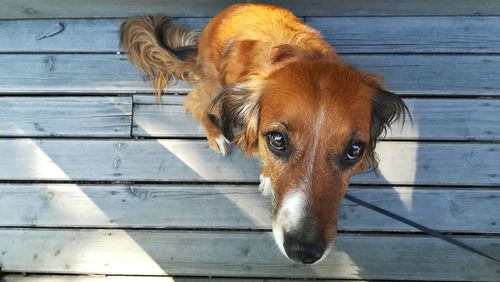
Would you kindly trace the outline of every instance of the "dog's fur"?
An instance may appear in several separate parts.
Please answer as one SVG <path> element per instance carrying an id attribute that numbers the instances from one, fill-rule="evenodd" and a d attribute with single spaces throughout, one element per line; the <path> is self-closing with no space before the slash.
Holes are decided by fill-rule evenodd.
<path id="1" fill-rule="evenodd" d="M 201 34 L 172 26 L 169 18 L 162 16 L 131 18 L 122 25 L 121 40 L 125 51 L 133 62 L 152 80 L 158 97 L 173 77 L 197 83 L 197 87 L 186 98 L 185 107 L 205 129 L 210 147 L 225 155 L 233 143 L 248 154 L 258 157 L 262 161 L 261 189 L 273 198 L 273 229 L 276 241 L 281 251 L 293 260 L 305 263 L 312 263 L 327 255 L 335 235 L 337 207 L 348 186 L 350 175 L 363 171 L 367 166 L 376 167 L 377 163 L 374 151 L 377 140 L 392 122 L 405 115 L 407 108 L 398 96 L 383 89 L 378 77 L 356 70 L 341 62 L 335 52 L 316 30 L 309 27 L 287 10 L 267 5 L 255 4 L 235 4 L 213 18 Z M 361 157 L 356 160 L 347 160 L 347 151 L 361 147 Z M 277 140 L 285 141 L 286 148 L 278 150 L 270 144 Z M 182 59 L 179 54 L 188 55 Z"/>

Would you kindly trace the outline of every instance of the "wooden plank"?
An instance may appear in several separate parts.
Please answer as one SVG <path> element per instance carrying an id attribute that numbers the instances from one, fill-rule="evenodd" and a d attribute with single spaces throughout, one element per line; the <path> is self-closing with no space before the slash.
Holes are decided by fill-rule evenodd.
<path id="1" fill-rule="evenodd" d="M 61 180 L 124 181 L 217 181 L 257 182 L 259 171 L 257 161 L 243 157 L 240 151 L 236 150 L 227 159 L 217 155 L 207 148 L 204 140 L 85 140 L 73 139 L 69 140 L 51 139 L 7 139 L 0 139 L 0 180 Z M 380 142 L 376 148 L 381 160 L 378 176 L 373 173 L 366 173 L 354 176 L 352 183 L 373 184 L 384 184 L 467 185 L 498 185 L 500 177 L 497 169 L 500 165 L 500 144 L 476 143 L 427 143 L 405 142 Z"/>
<path id="2" fill-rule="evenodd" d="M 0 18 L 8 19 L 17 18 L 85 18 L 118 17 L 124 17 L 149 14 L 164 13 L 176 17 L 180 16 L 201 17 L 214 15 L 226 7 L 234 3 L 243 1 L 228 0 L 218 1 L 202 0 L 172 1 L 152 0 L 145 2 L 134 0 L 106 0 L 102 1 L 94 0 L 90 0 L 84 5 L 74 2 L 70 2 L 63 0 L 49 0 L 42 5 L 42 4 L 35 0 L 23 0 L 19 1 L 11 0 L 4 0 L 5 7 L 0 14 Z"/>
<path id="3" fill-rule="evenodd" d="M 206 232 L 111 230 L 59 230 L 2 229 L 0 235 L 4 239 L 0 241 L 0 261 L 5 272 L 76 273 L 142 275 L 181 275 L 269 277 L 361 279 L 389 279 L 479 281 L 491 281 L 498 278 L 499 264 L 435 238 L 391 235 L 383 236 L 353 235 L 341 234 L 337 237 L 335 250 L 321 263 L 311 266 L 293 264 L 282 255 L 274 245 L 271 233 L 249 232 Z M 499 237 L 461 237 L 460 240 L 496 256 L 500 254 Z"/>
<path id="4" fill-rule="evenodd" d="M 0 136 L 15 136 L 19 137 L 34 136 L 65 136 L 88 137 L 130 137 L 132 109 L 132 97 L 0 97 Z"/>
<path id="5" fill-rule="evenodd" d="M 146 105 L 136 104 L 134 107 L 134 114 L 132 128 L 132 136 L 143 137 L 206 137 L 203 127 L 201 125 L 194 121 L 190 114 L 186 113 L 183 105 Z"/>
<path id="6" fill-rule="evenodd" d="M 307 23 L 320 31 L 323 36 L 329 41 L 338 52 L 345 53 L 424 53 L 428 52 L 437 53 L 490 53 L 500 51 L 500 43 L 492 38 L 500 37 L 500 17 L 338 17 L 334 18 L 328 17 L 313 17 L 307 19 Z"/>
<path id="7" fill-rule="evenodd" d="M 6 160 L 5 164 L 11 167 L 10 172 L 0 173 L 0 179 L 14 179 L 78 180 L 97 180 L 128 181 L 136 180 L 169 181 L 254 181 L 258 178 L 258 163 L 248 158 L 244 158 L 240 151 L 236 151 L 228 158 L 224 158 L 208 149 L 205 141 L 201 140 L 190 141 L 170 140 L 85 140 L 73 139 L 69 140 L 53 139 L 1 139 L 0 144 L 0 158 Z"/>
<path id="8" fill-rule="evenodd" d="M 186 95 L 182 94 L 167 94 L 161 96 L 161 100 L 160 105 L 183 105 L 185 98 Z M 133 96 L 133 100 L 134 104 L 143 105 L 158 105 L 156 98 L 156 96 L 151 94 L 136 94 L 134 95 Z"/>
<path id="9" fill-rule="evenodd" d="M 415 139 L 434 140 L 438 141 L 447 140 L 464 140 L 471 141 L 475 140 L 488 141 L 493 140 L 497 141 L 500 140 L 500 124 L 494 121 L 500 119 L 500 101 L 488 99 L 405 99 L 413 118 L 413 123 L 407 120 L 404 125 L 400 123 L 394 125 L 393 129 L 387 135 L 387 139 L 404 139 L 408 140 Z"/>
<path id="10" fill-rule="evenodd" d="M 141 276 L 107 276 L 103 275 L 91 276 L 60 275 L 56 276 L 50 275 L 33 275 L 28 276 L 22 275 L 7 275 L 1 279 L 5 282 L 72 282 L 143 282 L 176 282 L 181 281 L 185 282 L 190 281 L 204 281 L 201 279 L 197 279 L 193 278 L 187 279 L 180 279 L 171 277 Z"/>
<path id="11" fill-rule="evenodd" d="M 247 1 L 237 0 L 211 1 L 207 0 L 200 1 L 190 0 L 181 1 L 177 0 L 172 1 L 152 0 L 145 2 L 134 0 L 89 0 L 83 5 L 62 0 L 46 0 L 43 4 L 35 0 L 4 0 L 5 8 L 0 11 L 0 18 L 55 18 L 68 17 L 77 18 L 108 17 L 121 17 L 147 14 L 166 13 L 172 16 L 190 16 L 194 17 L 207 16 L 212 16 L 232 3 Z M 358 0 L 346 2 L 339 0 L 314 0 L 310 1 L 296 0 L 262 0 L 250 2 L 261 2 L 273 4 L 289 8 L 297 14 L 303 16 L 369 16 L 434 15 L 500 15 L 500 9 L 495 0 L 477 0 L 472 4 L 466 0 L 426 0 L 420 1 L 402 0 L 384 0 L 375 2 L 367 0 Z"/>
<path id="12" fill-rule="evenodd" d="M 309 17 L 307 23 L 320 31 L 325 38 L 341 53 L 424 53 L 428 52 L 437 53 L 495 53 L 500 52 L 500 43 L 493 38 L 499 37 L 500 23 L 500 17 Z M 58 19 L 36 20 L 0 20 L 0 38 L 5 39 L 0 42 L 0 52 L 102 52 L 115 53 L 120 51 L 117 38 L 120 24 L 125 20 L 121 19 Z M 209 18 L 177 18 L 174 23 L 190 28 L 201 29 L 207 24 Z"/>
<path id="13" fill-rule="evenodd" d="M 500 9 L 494 0 L 475 0 L 473 6 L 470 1 L 464 0 L 423 0 L 419 1 L 405 0 L 382 0 L 375 2 L 368 0 L 356 0 L 352 1 L 332 0 L 314 0 L 310 1 L 298 0 L 275 0 L 271 3 L 288 8 L 301 15 L 308 16 L 418 16 L 427 15 L 432 16 L 455 15 L 471 15 L 475 16 L 484 15 L 500 15 Z"/>
<path id="14" fill-rule="evenodd" d="M 0 20 L 0 38 L 4 39 L 0 43 L 0 52 L 102 52 L 115 53 L 121 51 L 118 40 L 120 24 L 125 20 L 121 18 L 119 19 L 58 19 L 36 20 Z M 202 29 L 210 19 L 206 18 L 182 18 L 174 20 L 175 24 L 195 29 Z"/>
<path id="15" fill-rule="evenodd" d="M 150 84 L 128 60 L 124 55 L 49 55 L 0 55 L 0 65 L 9 65 L 11 68 L 0 68 L 0 92 L 9 93 L 43 93 L 47 92 L 66 93 L 131 93 L 140 92 L 153 93 Z M 167 91 L 174 92 L 187 92 L 191 89 L 184 82 L 170 87 Z"/>
<path id="16" fill-rule="evenodd" d="M 0 93 L 44 93 L 48 92 L 67 93 L 152 93 L 150 83 L 144 80 L 137 70 L 131 65 L 123 55 L 100 55 L 96 54 L 78 55 L 0 55 L 0 65 L 9 65 L 10 68 L 0 68 Z M 500 76 L 500 57 L 492 56 L 425 55 L 351 55 L 343 57 L 346 62 L 361 69 L 385 75 L 386 84 L 389 90 L 402 94 L 429 95 L 433 94 L 446 95 L 500 95 L 500 86 L 495 78 Z M 169 87 L 168 92 L 176 93 L 189 91 L 190 87 L 183 83 Z"/>
<path id="17" fill-rule="evenodd" d="M 271 279 L 267 278 L 261 279 L 238 277 L 240 278 L 227 278 L 219 277 L 215 278 L 193 277 L 188 278 L 184 277 L 156 276 L 119 276 L 97 275 L 88 276 L 86 275 L 77 276 L 73 275 L 26 275 L 7 275 L 1 278 L 3 282 L 83 282 L 157 282 L 212 282 L 216 281 L 231 282 L 237 282 L 241 281 L 250 282 L 260 282 L 283 281 L 282 279 Z M 354 280 L 321 280 L 324 281 L 351 282 Z M 305 279 L 287 279 L 287 281 L 312 281 Z M 359 282 L 363 282 L 363 280 L 355 280 Z"/>
<path id="18" fill-rule="evenodd" d="M 500 86 L 495 79 L 497 76 L 496 72 L 499 71 L 500 57 L 490 56 L 433 55 L 353 55 L 351 56 L 343 56 L 346 62 L 362 70 L 378 73 L 384 75 L 386 85 L 388 89 L 400 94 L 452 94 L 459 95 L 463 94 L 468 95 L 497 95 L 500 91 Z M 476 85 L 470 85 L 476 83 Z"/>
<path id="19" fill-rule="evenodd" d="M 270 200 L 262 196 L 255 185 L 246 186 L 196 185 L 87 185 L 65 184 L 0 184 L 0 227 L 41 227 L 130 228 L 214 228 L 270 230 Z M 500 234 L 500 223 L 497 218 L 500 213 L 500 191 L 496 189 L 482 189 L 472 188 L 447 190 L 434 187 L 430 189 L 420 189 L 404 187 L 384 188 L 364 188 L 353 186 L 348 193 L 437 230 L 455 233 L 483 233 Z M 353 231 L 415 232 L 412 228 L 346 200 L 342 200 L 338 218 L 339 230 Z"/>
<path id="20" fill-rule="evenodd" d="M 422 98 L 418 99 L 405 99 L 413 118 L 413 124 L 407 120 L 405 124 L 395 124 L 385 139 L 398 139 L 413 140 L 417 139 L 430 140 L 500 140 L 500 123 L 496 122 L 500 117 L 500 101 L 487 99 L 431 99 Z M 138 99 L 134 98 L 134 101 L 145 102 L 152 102 L 148 104 L 136 104 L 134 110 L 132 136 L 169 137 L 181 136 L 198 137 L 205 137 L 203 129 L 183 110 L 183 96 L 163 95 L 164 105 L 153 105 L 154 96 L 150 95 L 148 99 L 141 95 Z"/>

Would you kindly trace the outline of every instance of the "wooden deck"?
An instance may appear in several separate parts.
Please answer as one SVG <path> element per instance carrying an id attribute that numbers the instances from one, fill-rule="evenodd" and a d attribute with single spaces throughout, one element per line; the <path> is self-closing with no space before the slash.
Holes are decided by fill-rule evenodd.
<path id="1" fill-rule="evenodd" d="M 118 47 L 117 33 L 124 16 L 163 12 L 179 17 L 176 22 L 201 29 L 211 16 L 232 1 L 165 1 L 110 0 L 86 1 L 85 6 L 72 5 L 70 1 L 6 0 L 0 12 L 0 270 L 0 281 L 54 282 L 59 281 L 228 281 L 268 281 L 281 278 L 347 280 L 500 281 L 500 264 L 423 234 L 407 226 L 344 200 L 339 215 L 340 230 L 335 249 L 324 262 L 313 266 L 294 265 L 280 254 L 272 239 L 268 200 L 258 193 L 259 163 L 236 152 L 224 159 L 207 149 L 201 128 L 183 111 L 182 104 L 189 85 L 179 83 L 169 88 L 160 106 L 155 105 L 151 87 L 127 60 Z M 443 231 L 493 256 L 500 257 L 500 5 L 493 1 L 376 1 L 325 1 L 273 1 L 295 11 L 327 38 L 347 62 L 359 68 L 383 74 L 388 88 L 404 97 L 414 117 L 414 124 L 395 128 L 377 148 L 381 161 L 378 175 L 369 173 L 353 177 L 349 193 L 430 227 Z"/>

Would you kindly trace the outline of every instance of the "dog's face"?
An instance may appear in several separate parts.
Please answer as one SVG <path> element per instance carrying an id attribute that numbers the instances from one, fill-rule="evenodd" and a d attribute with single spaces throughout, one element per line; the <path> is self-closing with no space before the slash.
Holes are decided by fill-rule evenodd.
<path id="1" fill-rule="evenodd" d="M 236 141 L 243 149 L 259 157 L 262 163 L 261 185 L 273 198 L 273 231 L 276 242 L 282 253 L 294 261 L 311 264 L 326 256 L 332 244 L 336 231 L 336 216 L 339 203 L 346 191 L 351 175 L 363 171 L 368 163 L 375 165 L 374 149 L 376 140 L 388 124 L 405 112 L 406 107 L 398 96 L 382 90 L 373 78 L 338 63 L 315 61 L 311 62 L 292 62 L 274 72 L 262 83 L 258 92 L 244 93 L 242 88 L 226 93 L 227 97 L 222 102 L 222 124 L 227 135 L 234 134 L 234 127 L 238 131 L 235 135 Z"/>
<path id="2" fill-rule="evenodd" d="M 313 263 L 325 255 L 333 239 L 336 229 L 336 213 L 340 199 L 346 192 L 350 176 L 363 170 L 366 151 L 370 141 L 371 97 L 374 91 L 363 84 L 360 76 L 345 67 L 338 69 L 333 64 L 303 63 L 292 63 L 272 75 L 261 97 L 260 112 L 258 155 L 262 161 L 262 174 L 272 186 L 273 204 L 273 233 L 279 248 L 291 259 L 305 263 Z"/>

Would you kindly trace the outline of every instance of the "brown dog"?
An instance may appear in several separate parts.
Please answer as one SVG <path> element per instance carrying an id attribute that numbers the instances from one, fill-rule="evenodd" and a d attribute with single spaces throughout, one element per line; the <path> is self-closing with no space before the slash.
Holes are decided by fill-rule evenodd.
<path id="1" fill-rule="evenodd" d="M 276 243 L 283 254 L 295 261 L 310 264 L 327 255 L 336 232 L 336 213 L 340 200 L 346 192 L 351 175 L 362 171 L 369 165 L 376 167 L 375 148 L 376 142 L 390 124 L 407 112 L 406 106 L 398 96 L 383 89 L 376 77 L 353 69 L 341 62 L 332 48 L 317 31 L 309 27 L 287 10 L 267 5 L 253 4 L 237 4 L 228 8 L 213 18 L 201 34 L 172 26 L 168 18 L 161 16 L 133 18 L 122 24 L 122 44 L 132 61 L 154 81 L 156 92 L 159 96 L 170 79 L 174 77 L 197 83 L 197 87 L 186 97 L 185 107 L 205 128 L 210 147 L 224 155 L 228 152 L 230 144 L 236 144 L 248 154 L 252 154 L 261 160 L 262 168 L 260 188 L 273 199 L 273 231 Z M 186 54 L 187 58 L 181 59 L 180 54 Z"/>

